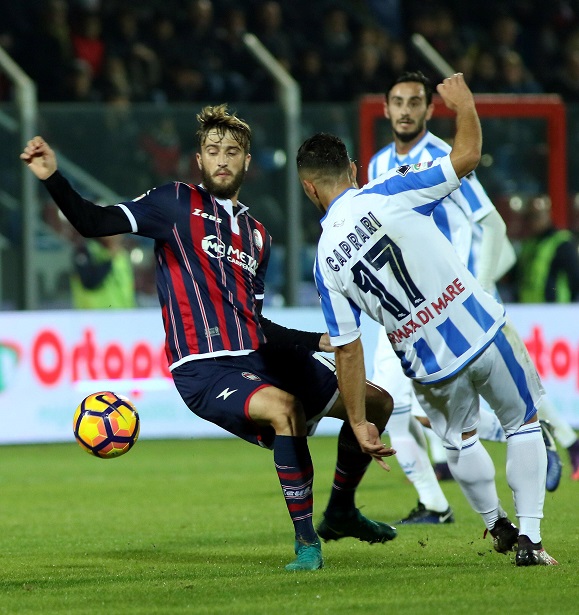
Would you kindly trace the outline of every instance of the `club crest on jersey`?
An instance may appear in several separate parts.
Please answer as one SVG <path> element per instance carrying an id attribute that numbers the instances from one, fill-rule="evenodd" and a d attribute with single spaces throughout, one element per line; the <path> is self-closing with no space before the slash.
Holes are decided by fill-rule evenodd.
<path id="1" fill-rule="evenodd" d="M 401 175 L 405 177 L 410 170 L 411 166 L 409 165 L 402 165 L 396 169 L 396 173 Z"/>
<path id="2" fill-rule="evenodd" d="M 216 235 L 210 235 L 203 238 L 201 243 L 203 251 L 212 258 L 222 258 L 226 253 L 226 247 L 224 243 Z"/>
<path id="3" fill-rule="evenodd" d="M 256 229 L 254 229 L 253 232 L 253 242 L 256 248 L 257 248 L 260 252 L 263 247 L 263 239 L 260 232 Z"/>
<path id="4" fill-rule="evenodd" d="M 261 378 L 258 376 L 252 373 L 248 372 L 242 372 L 242 377 L 252 381 L 261 381 Z"/>

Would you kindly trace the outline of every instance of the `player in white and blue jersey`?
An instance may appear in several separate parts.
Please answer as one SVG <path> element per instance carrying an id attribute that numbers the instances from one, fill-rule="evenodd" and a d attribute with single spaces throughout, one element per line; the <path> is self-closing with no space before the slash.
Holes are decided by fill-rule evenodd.
<path id="1" fill-rule="evenodd" d="M 393 447 L 398 451 L 398 460 L 419 495 L 418 506 L 397 523 L 438 523 L 452 521 L 451 509 L 430 465 L 425 438 L 415 417 L 422 421 L 423 412 L 413 394 L 411 384 L 396 366 L 397 358 L 385 338 L 385 332 L 381 331 L 374 359 L 373 381 L 392 393 L 394 400 L 394 409 L 388 428 Z M 495 282 L 515 263 L 514 251 L 506 236 L 506 226 L 473 171 L 461 181 L 461 186 L 446 197 L 434 211 L 433 217 L 439 229 L 452 244 L 460 258 L 487 291 L 496 295 Z M 372 157 L 368 169 L 369 180 L 400 165 L 427 162 L 450 152 L 451 146 L 428 130 L 427 123 L 435 109 L 432 103 L 433 88 L 430 80 L 419 72 L 402 73 L 387 89 L 384 107 L 385 116 L 391 121 L 393 141 Z M 577 439 L 573 430 L 558 414 L 545 396 L 541 402 L 540 417 L 550 421 L 555 428 L 555 433 L 565 447 Z M 498 440 L 504 439 L 504 434 L 493 412 L 483 412 L 477 429 L 482 439 Z M 444 451 L 439 439 L 431 430 L 427 430 L 431 453 L 435 462 L 438 476 L 450 477 Z M 550 492 L 557 488 L 561 474 L 561 462 L 554 446 L 548 448 L 548 465 L 547 488 Z M 542 423 L 544 438 L 553 441 L 546 425 Z"/>
<path id="2" fill-rule="evenodd" d="M 424 413 L 417 401 L 410 382 L 397 365 L 398 360 L 382 328 L 374 359 L 372 380 L 390 392 L 394 400 L 394 410 L 388 426 L 388 432 L 399 463 L 418 493 L 418 505 L 404 518 L 396 523 L 449 523 L 455 521 L 451 508 L 437 478 L 451 478 L 441 440 L 431 430 L 423 431 L 419 420 L 424 422 Z M 452 244 L 463 262 L 488 290 L 493 290 L 495 273 L 499 270 L 498 255 L 504 241 L 506 261 L 502 273 L 514 263 L 514 251 L 506 239 L 505 225 L 473 171 L 461 183 L 459 187 L 443 199 L 433 213 L 433 219 L 440 230 Z M 368 167 L 369 181 L 403 164 L 425 163 L 450 153 L 452 147 L 429 131 L 426 124 L 433 114 L 433 85 L 421 72 L 406 72 L 395 79 L 386 90 L 384 113 L 391 122 L 393 141 L 373 156 Z M 503 434 L 495 414 L 481 414 L 481 423 L 478 430 L 483 438 Z M 431 454 L 436 465 L 436 475 L 430 463 L 425 433 L 429 436 Z"/>
<path id="3" fill-rule="evenodd" d="M 473 509 L 480 514 L 500 553 L 516 550 L 517 566 L 557 564 L 542 548 L 540 526 L 543 510 L 547 457 L 536 410 L 542 394 L 541 381 L 518 334 L 505 323 L 504 307 L 485 291 L 436 227 L 431 214 L 443 198 L 458 187 L 461 179 L 473 171 L 480 159 L 482 135 L 473 97 L 460 74 L 446 79 L 437 88 L 446 105 L 456 113 L 456 136 L 450 155 L 432 161 L 402 166 L 358 189 L 355 179 L 355 168 L 341 139 L 322 133 L 310 138 L 301 146 L 297 156 L 298 173 L 306 195 L 324 214 L 315 267 L 315 277 L 330 338 L 335 349 L 338 380 L 352 428 L 363 450 L 369 438 L 363 396 L 365 370 L 359 320 L 362 310 L 382 324 L 406 375 L 412 379 L 416 394 L 434 430 L 445 442 L 449 466 Z M 493 462 L 478 437 L 479 395 L 484 397 L 496 413 L 507 436 L 507 479 L 511 488 L 521 531 L 513 525 L 500 505 L 495 484 Z"/>

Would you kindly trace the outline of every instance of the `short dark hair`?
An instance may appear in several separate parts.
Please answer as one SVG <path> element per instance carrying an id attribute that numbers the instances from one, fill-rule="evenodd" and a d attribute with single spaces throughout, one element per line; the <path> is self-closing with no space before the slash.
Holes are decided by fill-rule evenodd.
<path id="1" fill-rule="evenodd" d="M 425 91 L 427 105 L 431 105 L 434 89 L 432 81 L 420 71 L 406 71 L 393 80 L 385 91 L 386 101 L 388 101 L 391 90 L 399 83 L 414 82 L 423 84 Z"/>
<path id="2" fill-rule="evenodd" d="M 334 135 L 326 133 L 317 133 L 305 141 L 301 146 L 298 151 L 296 159 L 298 171 L 304 170 L 318 174 L 325 175 L 341 174 L 348 171 L 350 167 L 350 159 L 345 144 L 341 139 Z"/>

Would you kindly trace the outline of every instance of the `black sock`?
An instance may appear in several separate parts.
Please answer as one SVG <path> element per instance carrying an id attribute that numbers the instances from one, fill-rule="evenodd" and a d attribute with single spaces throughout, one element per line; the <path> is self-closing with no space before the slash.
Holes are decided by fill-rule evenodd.
<path id="1" fill-rule="evenodd" d="M 355 510 L 355 496 L 356 490 L 371 461 L 371 456 L 362 452 L 349 423 L 345 422 L 342 427 L 339 435 L 337 461 L 332 489 L 326 513 L 330 516 L 342 513 L 347 514 Z"/>

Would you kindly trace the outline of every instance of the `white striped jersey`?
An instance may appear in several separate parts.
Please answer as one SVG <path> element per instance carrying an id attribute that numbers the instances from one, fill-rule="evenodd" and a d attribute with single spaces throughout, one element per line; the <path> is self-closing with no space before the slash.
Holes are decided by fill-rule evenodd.
<path id="1" fill-rule="evenodd" d="M 437 229 L 431 215 L 438 203 L 460 184 L 448 155 L 433 161 L 399 167 L 359 189 L 348 189 L 334 200 L 322 220 L 322 234 L 318 246 L 314 273 L 332 345 L 345 345 L 359 337 L 361 310 L 382 324 L 407 376 L 421 382 L 436 382 L 452 376 L 488 345 L 504 323 L 504 309 L 496 300 L 486 293 L 458 257 L 453 247 Z"/>
<path id="2" fill-rule="evenodd" d="M 452 244 L 463 262 L 476 277 L 478 259 L 482 234 L 479 221 L 495 208 L 492 202 L 473 172 L 462 180 L 461 187 L 443 199 L 442 205 L 436 208 L 433 215 L 435 223 Z M 371 158 L 368 168 L 368 178 L 370 182 L 380 175 L 402 165 L 426 162 L 447 155 L 452 148 L 443 140 L 427 131 L 422 139 L 403 157 L 396 153 L 395 143 L 393 142 L 379 151 Z"/>

